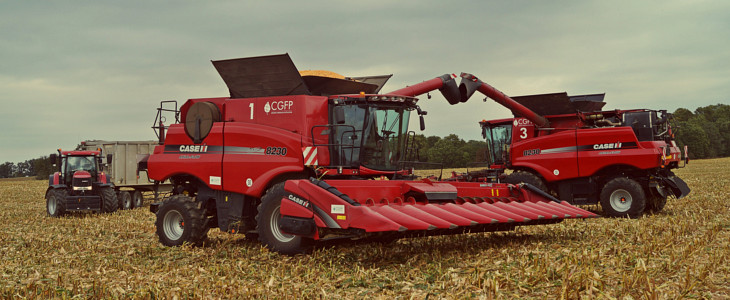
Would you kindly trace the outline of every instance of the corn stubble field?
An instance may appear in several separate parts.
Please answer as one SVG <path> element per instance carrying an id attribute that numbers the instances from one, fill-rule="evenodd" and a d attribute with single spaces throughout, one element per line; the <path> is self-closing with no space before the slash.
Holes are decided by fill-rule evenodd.
<path id="1" fill-rule="evenodd" d="M 158 243 L 154 228 L 154 216 L 146 208 L 105 214 L 78 214 L 55 219 L 46 216 L 43 197 L 47 182 L 32 180 L 0 180 L 0 218 L 3 228 L 0 234 L 0 254 L 2 258 L 0 292 L 1 298 L 100 298 L 240 298 L 244 297 L 305 298 L 450 298 L 571 298 L 730 298 L 730 159 L 695 160 L 676 172 L 693 189 L 689 197 L 678 201 L 671 198 L 663 212 L 636 220 L 612 219 L 567 220 L 559 224 L 522 227 L 512 232 L 471 234 L 399 240 L 391 244 L 347 243 L 327 246 L 303 256 L 288 257 L 273 253 L 240 235 L 228 235 L 212 229 L 208 245 L 198 248 L 185 247 L 167 248 Z"/>

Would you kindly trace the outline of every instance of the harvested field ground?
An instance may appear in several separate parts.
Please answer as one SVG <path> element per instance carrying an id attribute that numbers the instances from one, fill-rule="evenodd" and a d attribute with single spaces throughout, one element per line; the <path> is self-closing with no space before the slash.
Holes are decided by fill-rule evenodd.
<path id="1" fill-rule="evenodd" d="M 408 299 L 519 298 L 651 298 L 730 298 L 730 158 L 692 161 L 688 167 L 675 172 L 693 188 L 690 196 L 681 200 L 670 199 L 663 212 L 636 220 L 614 219 L 567 220 L 559 224 L 522 227 L 513 232 L 472 234 L 400 240 L 388 245 L 350 243 L 319 249 L 310 255 L 289 257 L 270 252 L 240 235 L 228 235 L 212 229 L 209 244 L 200 248 L 161 246 L 154 232 L 154 216 L 146 208 L 107 214 L 76 214 L 58 219 L 47 217 L 43 198 L 47 182 L 32 180 L 0 180 L 0 258 L 0 298 L 237 298 L 252 297 L 293 298 L 398 298 Z"/>

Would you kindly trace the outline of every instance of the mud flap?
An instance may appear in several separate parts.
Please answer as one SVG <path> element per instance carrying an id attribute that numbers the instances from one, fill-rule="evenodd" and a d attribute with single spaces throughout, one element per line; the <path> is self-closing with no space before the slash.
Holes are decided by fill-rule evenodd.
<path id="1" fill-rule="evenodd" d="M 680 199 L 686 196 L 690 193 L 690 189 L 684 181 L 678 177 L 674 176 L 670 176 L 662 179 L 664 184 L 670 189 L 677 199 Z"/>

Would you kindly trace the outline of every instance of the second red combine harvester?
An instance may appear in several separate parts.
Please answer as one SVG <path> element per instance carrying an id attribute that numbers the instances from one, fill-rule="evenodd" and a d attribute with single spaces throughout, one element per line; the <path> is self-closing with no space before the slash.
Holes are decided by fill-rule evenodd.
<path id="1" fill-rule="evenodd" d="M 489 147 L 488 154 L 490 168 L 458 175 L 449 180 L 490 182 L 527 183 L 536 188 L 556 195 L 572 204 L 600 204 L 606 216 L 636 218 L 647 212 L 657 212 L 662 210 L 669 196 L 680 199 L 689 194 L 690 190 L 686 183 L 671 171 L 688 161 L 686 146 L 684 157 L 674 141 L 670 123 L 671 115 L 665 111 L 642 109 L 601 111 L 604 94 L 569 96 L 565 93 L 525 96 L 511 98 L 470 74 L 461 73 L 460 93 L 464 102 L 474 93 L 478 91 L 509 108 L 514 113 L 515 118 L 479 122 Z M 509 175 L 504 170 L 512 170 Z"/>
<path id="2" fill-rule="evenodd" d="M 387 94 L 377 94 L 390 76 L 339 78 L 300 75 L 289 56 L 284 54 L 212 62 L 229 88 L 230 97 L 188 100 L 179 110 L 179 122 L 166 127 L 159 123 L 161 145 L 140 165 L 155 181 L 171 180 L 174 186 L 172 196 L 150 208 L 156 215 L 157 234 L 164 245 L 202 244 L 210 228 L 218 227 L 223 231 L 256 236 L 268 248 L 286 254 L 300 253 L 309 250 L 314 241 L 339 238 L 398 237 L 509 230 L 517 226 L 556 223 L 566 218 L 588 218 L 596 215 L 539 192 L 534 192 L 517 185 L 495 183 L 414 181 L 411 172 L 401 167 L 405 156 L 410 114 L 417 111 L 423 128 L 423 111 L 419 108 L 415 96 L 438 89 L 451 104 L 462 100 L 453 76 L 445 75 Z M 371 180 L 385 177 L 390 180 Z"/>

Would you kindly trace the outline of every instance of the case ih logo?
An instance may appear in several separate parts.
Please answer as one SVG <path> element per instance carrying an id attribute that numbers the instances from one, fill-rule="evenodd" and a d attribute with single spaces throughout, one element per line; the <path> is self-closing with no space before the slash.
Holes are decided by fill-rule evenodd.
<path id="1" fill-rule="evenodd" d="M 288 199 L 306 208 L 310 207 L 309 206 L 309 201 L 305 200 L 290 194 L 288 197 Z"/>
<path id="2" fill-rule="evenodd" d="M 293 101 L 287 100 L 289 101 L 277 101 L 267 102 L 264 107 L 264 110 L 266 114 L 291 114 L 292 112 L 293 105 Z"/>
<path id="3" fill-rule="evenodd" d="M 598 150 L 615 149 L 620 149 L 621 147 L 621 142 L 616 142 L 618 143 L 597 144 L 594 144 L 593 147 L 594 150 Z"/>
<path id="4" fill-rule="evenodd" d="M 178 148 L 180 152 L 191 153 L 202 153 L 207 152 L 208 146 L 206 145 L 182 145 Z"/>

